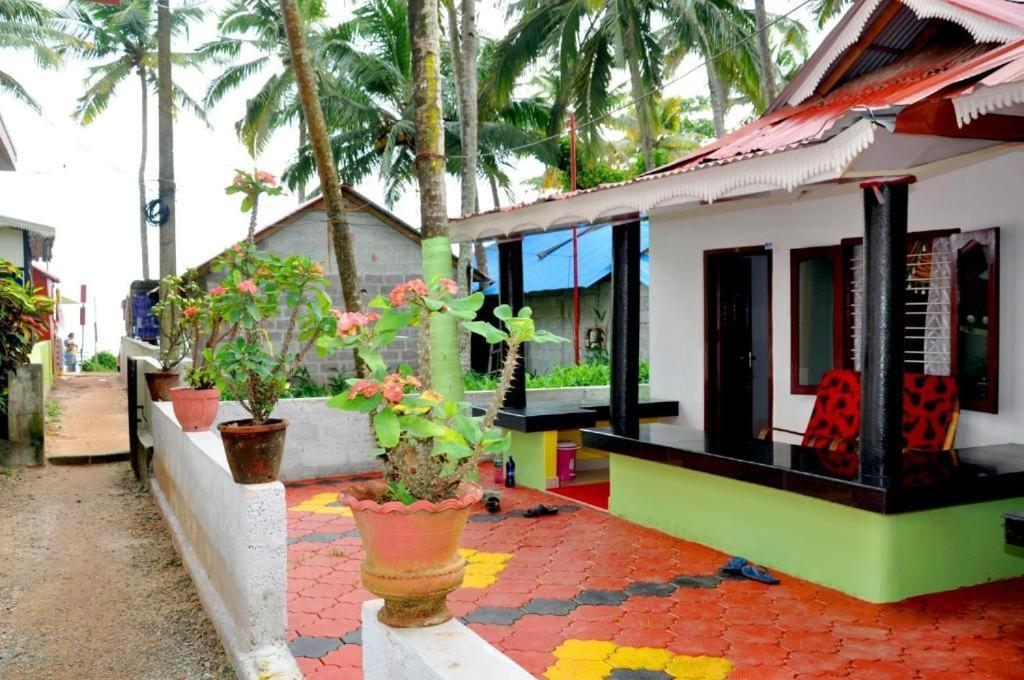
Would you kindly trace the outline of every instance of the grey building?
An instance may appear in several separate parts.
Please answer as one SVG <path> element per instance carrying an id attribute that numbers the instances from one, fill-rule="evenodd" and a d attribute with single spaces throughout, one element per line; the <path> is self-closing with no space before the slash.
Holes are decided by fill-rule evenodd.
<path id="1" fill-rule="evenodd" d="M 361 285 L 361 296 L 365 304 L 379 294 L 387 295 L 396 284 L 423 275 L 419 232 L 387 210 L 348 186 L 342 186 Z M 260 249 L 281 256 L 304 254 L 323 264 L 330 284 L 328 291 L 337 308 L 344 309 L 343 300 L 334 252 L 330 245 L 326 212 L 322 197 L 304 203 L 291 213 L 258 231 L 254 237 Z M 340 352 L 324 360 L 312 353 L 303 362 L 313 379 L 324 383 L 339 374 L 348 377 L 355 375 L 351 352 Z M 405 339 L 398 339 L 382 354 L 390 366 L 404 363 L 417 366 L 417 341 L 415 329 L 409 329 Z M 212 259 L 199 267 L 208 287 L 214 287 L 222 274 L 210 270 Z M 286 323 L 283 313 L 270 332 L 271 342 L 281 343 Z"/>

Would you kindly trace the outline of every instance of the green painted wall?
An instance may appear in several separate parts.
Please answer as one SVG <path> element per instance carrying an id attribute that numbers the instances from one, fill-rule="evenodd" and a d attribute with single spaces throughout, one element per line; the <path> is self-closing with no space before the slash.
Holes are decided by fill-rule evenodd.
<path id="1" fill-rule="evenodd" d="M 543 432 L 525 433 L 517 431 L 512 431 L 512 442 L 510 451 L 516 464 L 516 484 L 540 490 L 546 490 L 546 479 L 555 476 L 554 470 L 555 452 L 557 444 L 557 432 Z"/>
<path id="2" fill-rule="evenodd" d="M 792 493 L 689 470 L 614 454 L 610 458 L 611 490 L 610 513 L 719 550 L 873 602 L 891 602 L 918 595 L 1024 574 L 1024 552 L 1008 552 L 1003 537 L 1002 513 L 1024 507 L 1024 497 L 897 515 L 882 515 Z"/>
<path id="3" fill-rule="evenodd" d="M 30 355 L 30 363 L 42 364 L 43 370 L 43 376 L 44 398 L 48 393 L 53 384 L 54 376 L 53 371 L 52 348 L 51 341 L 44 341 L 35 344 Z"/>

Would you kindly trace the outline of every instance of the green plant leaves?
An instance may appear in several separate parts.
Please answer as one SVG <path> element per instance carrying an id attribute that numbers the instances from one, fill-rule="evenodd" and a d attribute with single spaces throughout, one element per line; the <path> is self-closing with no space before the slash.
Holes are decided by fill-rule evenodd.
<path id="1" fill-rule="evenodd" d="M 488 322 L 482 321 L 468 321 L 463 323 L 463 327 L 471 332 L 481 336 L 490 344 L 495 344 L 509 340 L 508 335 Z"/>
<path id="2" fill-rule="evenodd" d="M 401 426 L 397 414 L 391 409 L 385 409 L 380 411 L 373 416 L 373 423 L 376 435 L 379 442 L 385 449 L 397 446 L 401 433 Z"/>

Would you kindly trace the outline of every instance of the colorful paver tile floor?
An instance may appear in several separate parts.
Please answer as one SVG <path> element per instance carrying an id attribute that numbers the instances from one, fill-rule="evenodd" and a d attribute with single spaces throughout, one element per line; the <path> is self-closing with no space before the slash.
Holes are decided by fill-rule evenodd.
<path id="1" fill-rule="evenodd" d="M 777 587 L 722 577 L 718 571 L 728 557 L 720 552 L 649 530 L 563 498 L 526 489 L 502 490 L 502 510 L 492 516 L 480 505 L 467 526 L 462 545 L 469 564 L 464 586 L 448 597 L 453 612 L 480 635 L 537 677 L 552 680 L 753 680 L 845 678 L 855 680 L 1019 680 L 1024 678 L 1024 579 L 1004 581 L 887 605 L 873 605 L 783 574 Z M 361 544 L 350 512 L 337 502 L 337 492 L 352 480 L 318 480 L 287 485 L 289 547 L 288 616 L 290 646 L 307 678 L 361 679 L 360 603 L 374 597 L 360 585 Z M 561 508 L 556 516 L 525 518 L 522 511 L 541 502 Z"/>

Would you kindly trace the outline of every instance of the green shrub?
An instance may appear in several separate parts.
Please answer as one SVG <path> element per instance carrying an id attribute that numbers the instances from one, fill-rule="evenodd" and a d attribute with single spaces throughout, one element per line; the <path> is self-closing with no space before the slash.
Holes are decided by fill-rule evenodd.
<path id="1" fill-rule="evenodd" d="M 51 422 L 55 422 L 60 420 L 60 404 L 55 398 L 50 398 L 45 401 L 46 419 Z"/>
<path id="2" fill-rule="evenodd" d="M 586 362 L 579 365 L 570 364 L 555 367 L 541 375 L 527 374 L 527 389 L 599 386 L 610 384 L 610 363 L 606 355 L 590 357 Z M 470 391 L 493 390 L 496 385 L 496 378 L 491 375 L 468 371 L 464 377 L 465 390 Z M 641 362 L 639 371 L 641 384 L 649 383 L 649 362 Z"/>
<path id="3" fill-rule="evenodd" d="M 111 372 L 119 370 L 117 358 L 110 351 L 101 351 L 89 359 L 83 362 L 81 367 L 83 372 Z"/>
<path id="4" fill-rule="evenodd" d="M 344 374 L 338 373 L 325 383 L 318 382 L 312 378 L 308 370 L 303 367 L 298 370 L 289 381 L 288 388 L 282 398 L 301 398 L 334 396 L 348 389 L 345 383 L 347 378 Z"/>

